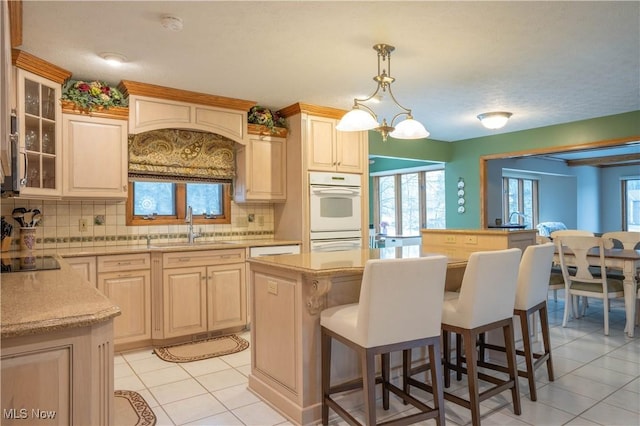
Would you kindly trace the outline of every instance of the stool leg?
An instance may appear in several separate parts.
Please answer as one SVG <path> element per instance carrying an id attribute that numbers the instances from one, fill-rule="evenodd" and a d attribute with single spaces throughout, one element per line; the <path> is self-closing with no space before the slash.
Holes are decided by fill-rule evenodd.
<path id="1" fill-rule="evenodd" d="M 431 375 L 434 410 L 435 409 L 439 410 L 438 417 L 436 417 L 436 422 L 437 426 L 445 426 L 445 412 L 443 392 L 443 376 L 442 367 L 440 363 L 441 355 L 439 342 L 437 342 L 433 345 L 429 346 L 429 356 Z"/>
<path id="2" fill-rule="evenodd" d="M 544 352 L 548 357 L 546 362 L 548 374 L 549 381 L 554 381 L 554 375 L 552 359 L 549 328 L 547 307 L 545 302 L 545 304 L 539 311 L 541 326 L 543 341 L 544 348 Z"/>
<path id="3" fill-rule="evenodd" d="M 372 426 L 376 424 L 375 397 L 375 357 L 373 352 L 365 348 L 360 348 L 361 356 L 364 399 L 364 410 L 366 422 L 367 425 Z"/>
<path id="4" fill-rule="evenodd" d="M 322 387 L 322 425 L 328 425 L 329 407 L 326 400 L 329 396 L 330 382 L 331 349 L 331 342 L 332 338 L 322 328 L 321 335 L 321 369 L 322 373 L 321 377 Z"/>
<path id="5" fill-rule="evenodd" d="M 457 367 L 456 376 L 456 380 L 458 381 L 462 380 L 462 374 L 461 370 L 462 366 L 462 350 L 463 346 L 462 341 L 462 335 L 458 333 L 456 335 L 456 364 L 458 368 Z"/>
<path id="6" fill-rule="evenodd" d="M 443 371 L 444 377 L 444 384 L 445 388 L 450 388 L 450 369 L 449 365 L 450 361 L 450 332 L 442 330 L 443 344 L 443 359 L 444 373 Z"/>
<path id="7" fill-rule="evenodd" d="M 477 354 L 475 342 L 476 338 L 475 333 L 465 329 L 463 341 L 464 341 L 468 383 L 470 408 L 472 416 L 472 424 L 475 426 L 480 426 L 479 388 L 478 383 L 477 358 Z"/>
<path id="8" fill-rule="evenodd" d="M 514 408 L 514 412 L 517 416 L 521 414 L 521 407 L 519 389 L 518 374 L 516 361 L 516 357 L 513 327 L 513 322 L 510 320 L 503 328 L 503 332 L 505 343 L 506 354 L 508 365 L 510 380 L 514 381 L 511 390 Z"/>
<path id="9" fill-rule="evenodd" d="M 536 401 L 537 397 L 535 381 L 535 373 L 533 365 L 533 357 L 531 345 L 531 341 L 529 327 L 529 319 L 526 311 L 519 310 L 517 313 L 520 320 L 524 351 L 526 369 L 531 401 Z"/>
<path id="10" fill-rule="evenodd" d="M 403 352 L 403 390 L 406 394 L 410 394 L 410 390 L 411 386 L 409 385 L 408 380 L 410 376 L 411 365 L 412 351 L 411 349 L 404 349 Z M 403 400 L 404 405 L 407 405 L 409 403 L 405 400 Z"/>
<path id="11" fill-rule="evenodd" d="M 389 408 L 389 390 L 388 385 L 389 381 L 390 359 L 390 353 L 383 353 L 381 356 L 382 381 L 383 409 L 388 410 Z"/>

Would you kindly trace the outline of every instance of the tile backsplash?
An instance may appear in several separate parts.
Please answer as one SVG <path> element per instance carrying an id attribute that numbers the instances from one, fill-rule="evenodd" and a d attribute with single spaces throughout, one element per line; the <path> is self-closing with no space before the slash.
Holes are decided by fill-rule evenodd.
<path id="1" fill-rule="evenodd" d="M 36 229 L 36 249 L 45 249 L 112 246 L 146 244 L 148 236 L 153 243 L 184 242 L 187 238 L 187 225 L 166 225 L 126 226 L 125 202 L 99 201 L 72 201 L 28 200 L 17 198 L 5 198 L 0 201 L 0 211 L 5 220 L 13 225 L 13 240 L 11 249 L 18 249 L 20 227 L 12 217 L 13 208 L 24 207 L 28 209 L 40 209 L 43 217 Z M 273 207 L 269 204 L 238 204 L 231 202 L 231 224 L 200 225 L 194 223 L 194 231 L 202 234 L 198 241 L 214 241 L 256 239 L 272 239 L 274 230 Z M 87 224 L 86 230 L 80 231 L 81 218 Z M 252 222 L 248 219 L 252 215 Z"/>

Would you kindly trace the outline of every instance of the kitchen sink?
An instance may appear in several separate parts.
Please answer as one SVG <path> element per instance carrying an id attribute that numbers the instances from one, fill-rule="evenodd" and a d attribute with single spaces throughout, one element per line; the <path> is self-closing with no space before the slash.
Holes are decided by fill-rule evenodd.
<path id="1" fill-rule="evenodd" d="M 177 248 L 200 247 L 214 247 L 224 245 L 234 245 L 238 243 L 231 241 L 196 241 L 192 243 L 184 242 L 153 243 L 148 246 L 151 248 Z"/>

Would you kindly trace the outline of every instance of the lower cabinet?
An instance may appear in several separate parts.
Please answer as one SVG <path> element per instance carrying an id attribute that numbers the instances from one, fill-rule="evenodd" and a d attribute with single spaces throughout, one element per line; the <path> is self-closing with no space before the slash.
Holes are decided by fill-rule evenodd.
<path id="1" fill-rule="evenodd" d="M 232 328 L 245 326 L 247 319 L 246 308 L 245 249 L 233 249 L 231 250 L 217 250 L 164 253 L 162 261 L 162 327 L 154 326 L 154 330 L 159 329 L 162 335 L 156 337 L 165 339 Z"/>
<path id="2" fill-rule="evenodd" d="M 84 278 L 88 281 L 95 287 L 97 286 L 96 269 L 96 256 L 83 256 L 81 257 L 71 257 L 65 258 L 65 261 L 76 271 Z"/>
<path id="3" fill-rule="evenodd" d="M 114 338 L 115 344 L 127 344 L 151 340 L 151 287 L 150 256 L 147 252 L 138 254 L 98 256 L 97 277 L 98 289 L 102 292 L 111 300 L 121 308 L 121 315 L 114 319 Z"/>

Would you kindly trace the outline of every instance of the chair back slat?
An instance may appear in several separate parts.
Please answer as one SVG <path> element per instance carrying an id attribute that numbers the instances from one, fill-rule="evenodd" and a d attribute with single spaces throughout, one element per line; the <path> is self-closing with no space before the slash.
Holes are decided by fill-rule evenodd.
<path id="1" fill-rule="evenodd" d="M 613 232 L 608 232 L 603 234 L 602 237 L 606 242 L 610 242 L 612 248 L 615 241 L 618 241 L 624 250 L 632 250 L 637 249 L 640 245 L 640 232 L 626 231 L 615 231 Z"/>
<path id="2" fill-rule="evenodd" d="M 604 259 L 604 246 L 602 238 L 591 236 L 564 236 L 558 238 L 558 247 L 561 266 L 565 280 L 565 282 L 574 281 L 591 282 L 600 283 L 606 275 Z M 598 265 L 601 270 L 601 277 L 594 277 L 590 268 L 590 262 L 588 257 L 589 251 L 595 248 L 599 250 L 599 260 Z M 569 273 L 569 267 L 565 255 L 568 249 L 573 255 L 576 270 L 572 277 Z"/>

